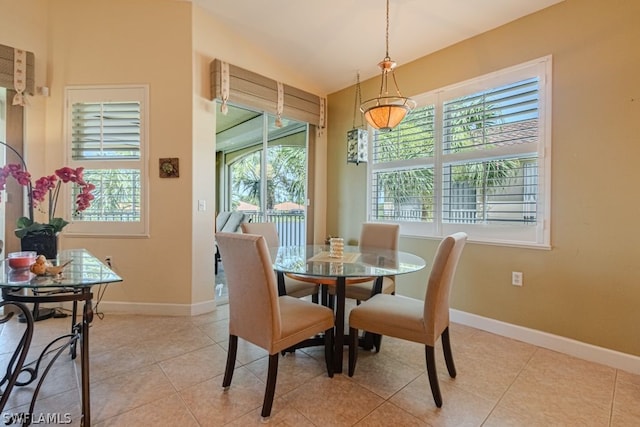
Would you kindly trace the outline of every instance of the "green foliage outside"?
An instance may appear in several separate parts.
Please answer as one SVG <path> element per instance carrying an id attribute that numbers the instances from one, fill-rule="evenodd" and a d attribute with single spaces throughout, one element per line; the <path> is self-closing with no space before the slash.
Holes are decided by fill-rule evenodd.
<path id="1" fill-rule="evenodd" d="M 276 145 L 269 147 L 267 154 L 267 167 L 266 176 L 267 180 L 266 203 L 266 210 L 272 210 L 278 203 L 291 202 L 301 205 L 305 203 L 306 173 L 306 149 L 298 146 L 290 146 Z M 230 165 L 231 169 L 231 179 L 232 209 L 236 209 L 240 201 L 256 205 L 260 211 L 261 201 L 261 162 L 262 150 L 260 149 L 247 155 Z"/>

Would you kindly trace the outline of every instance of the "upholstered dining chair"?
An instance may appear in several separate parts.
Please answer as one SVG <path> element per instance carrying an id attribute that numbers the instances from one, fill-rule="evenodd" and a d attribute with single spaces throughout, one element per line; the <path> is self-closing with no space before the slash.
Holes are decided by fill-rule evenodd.
<path id="1" fill-rule="evenodd" d="M 237 232 L 240 228 L 240 224 L 247 220 L 247 217 L 245 213 L 240 211 L 223 211 L 218 213 L 215 219 L 215 232 Z M 221 260 L 219 248 L 214 239 L 215 248 L 214 263 L 214 273 L 218 275 L 218 264 Z"/>
<path id="2" fill-rule="evenodd" d="M 437 407 L 442 407 L 442 401 L 435 363 L 434 346 L 441 336 L 445 361 L 449 374 L 453 378 L 457 375 L 451 350 L 449 334 L 449 295 L 456 268 L 467 238 L 465 233 L 459 232 L 446 237 L 439 244 L 429 278 L 424 301 L 399 295 L 377 294 L 351 310 L 349 318 L 350 333 L 349 342 L 349 377 L 354 375 L 357 360 L 358 330 L 362 330 L 377 334 L 391 336 L 425 345 L 426 368 L 433 397 Z"/>
<path id="3" fill-rule="evenodd" d="M 276 247 L 280 246 L 279 237 L 275 222 L 255 222 L 253 223 L 241 223 L 240 227 L 243 233 L 260 235 L 264 236 L 269 247 Z M 319 285 L 295 279 L 283 274 L 284 283 L 284 287 L 287 295 L 294 297 L 301 298 L 308 296 L 312 296 L 314 302 L 318 302 Z"/>
<path id="4" fill-rule="evenodd" d="M 398 224 L 382 223 L 363 223 L 361 230 L 359 248 L 366 248 L 397 250 L 399 245 L 399 232 L 400 228 Z M 395 294 L 395 276 L 383 276 L 382 281 L 381 288 L 374 291 L 375 279 L 367 280 L 367 278 L 351 278 L 346 280 L 345 297 L 355 299 L 359 305 L 361 301 L 367 300 L 376 293 Z M 335 294 L 335 279 L 328 278 L 323 280 L 322 284 L 329 285 L 328 290 L 328 294 L 332 299 Z M 329 304 L 333 305 L 331 298 Z"/>
<path id="5" fill-rule="evenodd" d="M 333 377 L 333 333 L 334 321 L 332 309 L 287 295 L 278 296 L 275 272 L 273 270 L 269 251 L 265 238 L 259 235 L 232 233 L 222 233 L 216 234 L 217 241 L 221 248 L 221 255 L 229 286 L 229 339 L 227 360 L 223 383 L 225 390 L 230 387 L 235 366 L 238 338 L 242 338 L 266 350 L 269 354 L 268 373 L 261 415 L 265 420 L 270 417 L 276 386 L 279 352 L 320 333 L 325 335 L 325 357 L 328 376 Z"/>
<path id="6" fill-rule="evenodd" d="M 361 230 L 359 247 L 364 248 L 387 249 L 395 251 L 398 250 L 400 228 L 398 224 L 380 223 L 363 223 Z M 354 299 L 360 302 L 368 299 L 372 296 L 374 281 L 369 282 L 355 283 L 346 287 L 346 298 Z M 385 276 L 382 280 L 382 285 L 381 292 L 387 294 L 395 294 L 395 276 Z"/>

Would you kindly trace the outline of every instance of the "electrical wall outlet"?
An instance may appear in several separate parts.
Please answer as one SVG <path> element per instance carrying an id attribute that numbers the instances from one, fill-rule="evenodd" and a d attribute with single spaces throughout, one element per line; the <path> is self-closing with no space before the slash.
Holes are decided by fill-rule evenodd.
<path id="1" fill-rule="evenodd" d="M 514 272 L 516 271 L 512 272 L 512 285 L 517 286 L 523 286 L 523 273 L 521 272 Z"/>

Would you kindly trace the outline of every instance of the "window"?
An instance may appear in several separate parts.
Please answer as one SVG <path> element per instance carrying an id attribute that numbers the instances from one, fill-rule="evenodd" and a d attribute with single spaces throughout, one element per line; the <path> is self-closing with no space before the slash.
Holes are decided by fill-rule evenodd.
<path id="1" fill-rule="evenodd" d="M 146 86 L 109 87 L 66 88 L 66 116 L 67 130 L 66 134 L 68 162 L 71 167 L 84 167 L 84 179 L 97 187 L 93 193 L 95 197 L 90 208 L 82 212 L 73 214 L 68 234 L 131 235 L 147 235 L 147 185 L 146 176 L 147 118 L 148 90 Z M 67 204 L 71 210 L 78 190 L 74 187 Z"/>
<path id="2" fill-rule="evenodd" d="M 550 135 L 551 57 L 547 57 L 415 97 L 419 105 L 391 132 L 374 132 L 369 167 L 369 216 L 371 220 L 399 222 L 404 235 L 441 237 L 456 231 L 467 231 L 471 240 L 502 244 L 549 247 L 550 157 Z"/>

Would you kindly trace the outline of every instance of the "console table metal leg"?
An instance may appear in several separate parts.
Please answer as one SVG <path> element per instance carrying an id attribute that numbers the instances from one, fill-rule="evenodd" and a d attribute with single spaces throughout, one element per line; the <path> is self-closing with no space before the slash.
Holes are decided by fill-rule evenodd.
<path id="1" fill-rule="evenodd" d="M 81 425 L 87 427 L 91 425 L 90 416 L 91 409 L 90 406 L 90 376 L 89 369 L 90 365 L 89 356 L 89 327 L 93 318 L 92 301 L 90 294 L 89 298 L 85 300 L 84 304 L 81 331 L 82 329 L 81 346 L 81 360 L 82 404 L 82 420 Z"/>
<path id="2" fill-rule="evenodd" d="M 32 315 L 28 307 L 20 302 L 0 301 L 0 308 L 5 307 L 12 306 L 21 311 L 26 324 L 25 329 L 12 356 L 7 363 L 6 369 L 0 381 L 3 388 L 0 393 L 0 412 L 4 412 L 4 409 L 14 386 L 17 385 L 19 376 L 23 369 L 27 354 L 29 350 L 33 336 L 34 322 Z M 3 318 L 0 318 L 0 324 L 8 322 L 13 316 L 15 312 L 5 312 Z"/>

